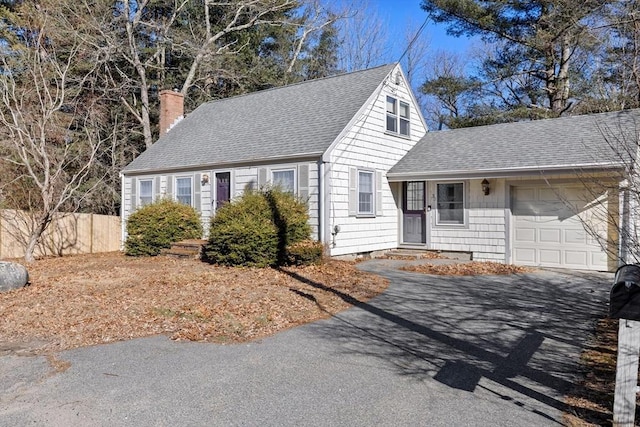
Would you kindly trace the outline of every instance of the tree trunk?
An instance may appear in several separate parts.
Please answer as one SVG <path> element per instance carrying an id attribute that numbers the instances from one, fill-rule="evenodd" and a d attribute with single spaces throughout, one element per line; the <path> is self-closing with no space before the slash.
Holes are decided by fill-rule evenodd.
<path id="1" fill-rule="evenodd" d="M 24 257 L 25 261 L 30 263 L 35 261 L 35 250 L 38 243 L 44 232 L 48 226 L 51 220 L 51 216 L 44 212 L 38 216 L 34 229 L 30 233 L 25 251 Z"/>
<path id="2" fill-rule="evenodd" d="M 559 68 L 556 75 L 554 75 L 554 91 L 550 93 L 551 97 L 550 104 L 553 112 L 559 115 L 566 109 L 569 97 L 569 66 L 571 55 L 571 49 L 567 35 L 563 35 L 561 43 L 559 47 L 560 51 Z"/>

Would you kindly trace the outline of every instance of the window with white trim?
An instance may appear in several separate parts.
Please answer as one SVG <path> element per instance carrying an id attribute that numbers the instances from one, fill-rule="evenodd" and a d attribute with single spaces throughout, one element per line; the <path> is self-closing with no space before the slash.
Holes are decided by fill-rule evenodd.
<path id="1" fill-rule="evenodd" d="M 453 183 L 447 183 L 437 184 L 437 224 L 448 225 L 460 225 L 464 224 L 464 184 L 461 182 L 455 182 Z"/>
<path id="2" fill-rule="evenodd" d="M 192 181 L 192 177 L 176 177 L 176 197 L 177 201 L 186 205 L 192 206 L 192 192 L 193 188 Z"/>
<path id="3" fill-rule="evenodd" d="M 290 193 L 295 193 L 295 169 L 284 169 L 282 170 L 272 170 L 272 182 L 273 186 L 280 188 L 282 191 Z"/>
<path id="4" fill-rule="evenodd" d="M 358 170 L 358 214 L 363 214 L 374 215 L 374 173 L 370 171 L 366 171 Z"/>
<path id="5" fill-rule="evenodd" d="M 142 179 L 138 181 L 139 185 L 139 200 L 140 206 L 151 204 L 153 201 L 153 179 Z"/>
<path id="6" fill-rule="evenodd" d="M 405 136 L 410 136 L 410 105 L 391 96 L 386 96 L 386 130 L 389 132 L 396 133 Z"/>

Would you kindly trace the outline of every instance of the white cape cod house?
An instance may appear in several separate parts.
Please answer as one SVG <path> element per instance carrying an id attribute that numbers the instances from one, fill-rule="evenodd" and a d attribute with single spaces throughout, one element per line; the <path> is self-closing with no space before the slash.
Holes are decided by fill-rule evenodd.
<path id="1" fill-rule="evenodd" d="M 520 264 L 599 270 L 615 270 L 619 253 L 618 228 L 633 219 L 628 204 L 622 203 L 625 172 L 634 159 L 619 146 L 623 140 L 637 145 L 640 115 L 638 110 L 428 133 L 414 96 L 398 63 L 205 103 L 181 120 L 181 95 L 166 91 L 161 94 L 162 123 L 171 129 L 122 171 L 122 223 L 137 207 L 166 195 L 197 208 L 206 227 L 218 207 L 248 189 L 275 183 L 307 200 L 314 237 L 324 242 L 331 256 L 368 253 L 402 247 L 471 253 L 474 259 Z"/>

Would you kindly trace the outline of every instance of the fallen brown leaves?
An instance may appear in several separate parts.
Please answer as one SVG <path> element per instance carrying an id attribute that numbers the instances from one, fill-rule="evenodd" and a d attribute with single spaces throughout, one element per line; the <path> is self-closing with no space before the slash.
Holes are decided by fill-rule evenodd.
<path id="1" fill-rule="evenodd" d="M 535 270 L 527 267 L 503 264 L 495 262 L 482 262 L 474 261 L 472 262 L 437 265 L 428 264 L 414 265 L 408 265 L 401 268 L 403 270 L 426 274 L 441 275 L 454 275 L 458 276 L 469 275 L 502 275 L 531 272 Z"/>
<path id="2" fill-rule="evenodd" d="M 584 379 L 573 388 L 568 394 L 565 402 L 573 408 L 573 413 L 565 415 L 565 425 L 576 427 L 611 425 L 613 416 L 612 411 L 614 396 L 616 369 L 618 320 L 605 318 L 599 320 L 596 325 L 595 336 L 592 343 L 582 354 L 581 363 L 584 374 Z M 636 406 L 636 423 L 640 418 L 640 398 Z"/>
<path id="3" fill-rule="evenodd" d="M 196 260 L 160 257 L 144 258 L 127 257 L 119 253 L 106 253 L 39 260 L 28 266 L 31 285 L 25 288 L 0 294 L 0 342 L 46 342 L 37 351 L 58 350 L 158 334 L 168 334 L 174 339 L 222 342 L 237 342 L 266 336 L 281 330 L 329 316 L 349 307 L 351 299 L 366 301 L 384 290 L 388 284 L 383 278 L 358 271 L 353 264 L 332 260 L 321 266 L 287 268 L 283 270 L 216 267 Z"/>
<path id="4" fill-rule="evenodd" d="M 414 256 L 410 255 L 398 255 L 392 254 L 383 256 L 377 258 L 396 260 L 405 260 L 428 259 L 447 259 L 447 257 L 437 252 L 424 252 Z"/>

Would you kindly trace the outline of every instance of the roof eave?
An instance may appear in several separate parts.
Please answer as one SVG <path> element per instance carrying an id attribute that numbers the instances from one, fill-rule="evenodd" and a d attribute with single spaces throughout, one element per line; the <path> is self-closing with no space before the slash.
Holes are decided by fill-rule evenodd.
<path id="1" fill-rule="evenodd" d="M 153 174 L 164 173 L 169 173 L 200 170 L 217 169 L 226 169 L 246 166 L 272 164 L 278 162 L 288 162 L 306 160 L 317 160 L 322 156 L 323 152 L 314 152 L 312 153 L 303 153 L 284 156 L 276 156 L 263 158 L 249 159 L 237 161 L 210 163 L 206 163 L 195 165 L 187 165 L 171 167 L 155 168 L 133 169 L 128 170 L 126 168 L 121 171 L 121 176 L 128 175 Z"/>
<path id="2" fill-rule="evenodd" d="M 489 169 L 460 170 L 425 172 L 391 172 L 387 173 L 387 178 L 389 182 L 398 182 L 416 180 L 464 179 L 499 178 L 507 178 L 523 176 L 554 174 L 573 174 L 578 175 L 585 172 L 611 172 L 624 170 L 624 167 L 618 163 L 592 163 L 588 164 L 552 165 L 511 168 Z"/>

